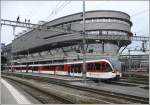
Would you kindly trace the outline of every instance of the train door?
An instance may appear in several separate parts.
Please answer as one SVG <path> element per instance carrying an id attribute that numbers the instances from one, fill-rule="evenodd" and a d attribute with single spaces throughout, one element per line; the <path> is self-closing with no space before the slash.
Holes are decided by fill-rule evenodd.
<path id="1" fill-rule="evenodd" d="M 77 64 L 76 71 L 77 69 L 78 76 L 80 76 L 81 78 L 82 74 L 82 64 Z"/>
<path id="2" fill-rule="evenodd" d="M 28 73 L 29 69 L 29 65 L 26 65 L 26 73 Z M 24 68 L 24 67 L 23 66 L 23 68 Z"/>
<path id="3" fill-rule="evenodd" d="M 79 64 L 74 64 L 73 66 L 73 70 L 74 76 L 80 76 L 80 74 L 78 72 L 78 68 Z"/>
<path id="4" fill-rule="evenodd" d="M 68 75 L 68 65 L 66 64 L 64 64 L 64 70 L 63 70 L 65 73 L 65 75 Z"/>
<path id="5" fill-rule="evenodd" d="M 79 76 L 77 77 L 82 76 L 82 71 L 81 73 L 82 69 L 82 64 L 70 64 L 72 65 L 68 65 L 68 75 L 73 76 Z"/>
<path id="6" fill-rule="evenodd" d="M 75 65 L 74 64 L 70 64 L 68 67 L 68 75 L 73 76 L 75 76 L 75 72 L 74 74 L 75 70 L 75 66 L 74 68 Z"/>
<path id="7" fill-rule="evenodd" d="M 71 73 L 71 65 L 72 64 L 68 65 L 68 74 L 70 77 Z"/>
<path id="8" fill-rule="evenodd" d="M 42 71 L 42 66 L 38 66 L 38 72 L 41 73 Z"/>

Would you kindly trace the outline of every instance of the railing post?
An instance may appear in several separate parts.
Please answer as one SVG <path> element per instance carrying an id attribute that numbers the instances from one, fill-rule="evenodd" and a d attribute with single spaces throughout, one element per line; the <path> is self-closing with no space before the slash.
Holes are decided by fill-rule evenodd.
<path id="1" fill-rule="evenodd" d="M 15 38 L 15 31 L 16 27 L 14 26 L 12 26 L 13 30 L 13 35 Z"/>

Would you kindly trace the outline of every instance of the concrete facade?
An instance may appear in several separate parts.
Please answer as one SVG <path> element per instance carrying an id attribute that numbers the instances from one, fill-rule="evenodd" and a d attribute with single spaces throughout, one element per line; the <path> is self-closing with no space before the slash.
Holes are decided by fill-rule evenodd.
<path id="1" fill-rule="evenodd" d="M 39 29 L 34 29 L 29 31 L 25 33 L 19 37 L 13 40 L 12 47 L 12 52 L 15 53 L 20 53 L 25 54 L 29 52 L 36 52 L 40 51 L 56 49 L 58 47 L 63 47 L 70 46 L 74 45 L 74 43 L 70 44 L 67 43 L 72 42 L 82 42 L 82 34 L 70 33 L 71 34 L 53 31 L 52 31 L 42 28 L 41 30 Z M 102 35 L 113 35 L 115 38 L 115 35 L 120 35 L 128 37 L 132 36 L 131 29 L 132 23 L 130 20 L 130 16 L 127 14 L 119 11 L 103 10 L 98 10 L 96 11 L 90 11 L 86 12 L 85 16 L 86 20 L 85 23 L 86 23 L 85 27 L 86 33 L 86 37 L 99 37 Z M 82 28 L 83 24 L 82 19 L 82 13 L 78 13 L 66 16 L 65 16 L 43 24 L 43 26 L 50 26 L 57 27 L 69 30 L 75 30 L 79 32 L 82 32 Z M 115 41 L 110 41 L 100 40 L 99 42 L 91 41 L 89 39 L 90 44 L 89 45 L 90 47 L 92 43 L 94 47 L 95 50 L 96 45 L 100 47 L 94 51 L 105 52 L 114 52 L 113 55 L 118 53 L 117 52 L 122 46 L 127 45 L 131 43 L 131 40 L 125 41 L 124 40 L 120 41 L 120 45 L 116 44 L 119 42 Z M 102 49 L 102 46 L 104 46 L 104 49 Z M 87 48 L 91 49 L 91 47 Z"/>

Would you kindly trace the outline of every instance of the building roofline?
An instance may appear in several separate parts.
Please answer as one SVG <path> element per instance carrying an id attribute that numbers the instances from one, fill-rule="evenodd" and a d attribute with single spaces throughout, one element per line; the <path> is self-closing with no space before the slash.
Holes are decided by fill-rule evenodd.
<path id="1" fill-rule="evenodd" d="M 122 13 L 128 16 L 129 16 L 130 19 L 130 15 L 124 12 L 115 10 L 92 10 L 90 11 L 85 11 L 85 13 L 96 12 L 115 12 Z M 68 14 L 70 15 L 62 16 L 47 22 L 44 24 L 42 25 L 45 25 L 51 22 L 58 20 L 62 18 L 64 18 L 75 15 L 82 14 L 82 12 L 77 12 L 79 13 Z"/>
<path id="2" fill-rule="evenodd" d="M 64 18 L 75 15 L 82 14 L 82 12 L 77 12 L 79 13 L 75 13 L 63 16 L 57 18 L 47 22 L 43 24 L 42 25 L 42 26 L 46 25 L 50 23 L 58 20 Z M 129 16 L 130 19 L 130 15 L 129 15 L 126 13 L 121 11 L 113 10 L 89 10 L 91 11 L 87 11 L 84 13 L 97 12 L 117 12 L 122 13 L 128 16 Z M 27 32 L 25 33 L 28 33 L 34 31 L 36 29 L 33 29 Z M 22 35 L 21 36 L 14 39 L 15 40 L 19 38 L 24 35 L 26 34 L 24 34 Z M 131 24 L 132 26 L 132 23 Z"/>

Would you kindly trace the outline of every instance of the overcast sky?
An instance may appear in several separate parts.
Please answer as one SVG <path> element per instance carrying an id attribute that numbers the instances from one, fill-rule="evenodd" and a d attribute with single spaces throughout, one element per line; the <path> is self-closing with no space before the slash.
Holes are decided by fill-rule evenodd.
<path id="1" fill-rule="evenodd" d="M 82 12 L 82 1 L 73 1 L 69 2 L 61 1 L 1 1 L 1 18 L 3 19 L 16 20 L 17 17 L 20 16 L 20 20 L 23 21 L 26 19 L 30 19 L 31 23 L 39 23 L 37 22 L 41 20 L 45 21 L 49 21 L 56 18 L 67 15 L 79 12 Z M 131 16 L 131 21 L 133 22 L 132 31 L 134 34 L 135 32 L 137 36 L 148 36 L 149 34 L 149 1 L 86 1 L 86 11 L 93 10 L 116 10 L 120 11 L 125 12 Z M 2 26 L 1 33 L 1 42 L 6 44 L 10 43 L 13 39 L 14 38 L 12 34 L 12 27 L 6 26 Z M 133 42 L 132 46 L 140 46 L 140 43 L 138 42 Z M 16 34 L 22 30 L 21 28 L 17 28 L 16 33 Z M 65 5 L 66 4 L 65 8 L 63 5 L 64 4 Z"/>

